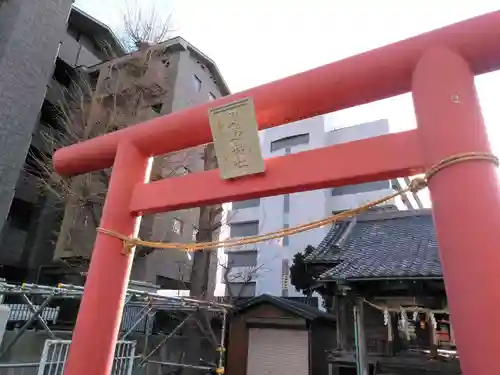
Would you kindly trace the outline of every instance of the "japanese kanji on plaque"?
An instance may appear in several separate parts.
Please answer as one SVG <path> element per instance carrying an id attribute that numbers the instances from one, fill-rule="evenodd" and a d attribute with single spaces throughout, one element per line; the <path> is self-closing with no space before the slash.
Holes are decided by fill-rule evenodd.
<path id="1" fill-rule="evenodd" d="M 260 146 L 258 131 L 258 126 L 255 114 L 254 104 L 252 98 L 246 98 L 241 100 L 218 107 L 209 110 L 209 119 L 214 145 L 216 156 L 218 160 L 219 167 L 222 179 L 232 179 L 240 177 L 264 172 L 265 168 Z"/>

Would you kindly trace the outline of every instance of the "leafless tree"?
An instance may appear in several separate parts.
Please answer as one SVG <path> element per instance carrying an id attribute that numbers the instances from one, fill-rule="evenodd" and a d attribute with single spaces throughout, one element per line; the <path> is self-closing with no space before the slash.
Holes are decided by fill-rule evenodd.
<path id="1" fill-rule="evenodd" d="M 169 36 L 173 30 L 171 29 L 172 21 L 172 12 L 167 12 L 167 16 L 160 16 L 165 14 L 165 8 L 160 12 L 154 4 L 146 13 L 136 0 L 134 4 L 126 3 L 123 17 L 123 21 L 125 32 L 125 36 L 122 41 L 128 50 L 132 50 L 139 49 L 145 45 L 154 45 L 165 41 Z"/>
<path id="2" fill-rule="evenodd" d="M 37 159 L 41 171 L 42 183 L 47 191 L 58 198 L 64 207 L 64 216 L 56 247 L 56 254 L 60 255 L 69 250 L 73 254 L 80 256 L 88 255 L 91 248 L 93 235 L 98 225 L 111 171 L 105 170 L 86 174 L 69 179 L 61 176 L 54 170 L 51 160 L 53 152 L 62 147 L 96 137 L 154 117 L 158 115 L 146 104 L 165 94 L 165 86 L 161 87 L 148 76 L 155 65 L 151 63 L 152 58 L 163 51 L 149 49 L 136 52 L 126 60 L 109 64 L 109 76 L 103 78 L 102 73 L 95 87 L 90 83 L 90 77 L 83 72 L 73 79 L 71 88 L 65 91 L 64 99 L 58 105 L 58 126 L 47 129 L 43 133 L 47 153 L 32 156 Z M 156 166 L 154 178 L 168 177 L 169 173 L 165 175 L 164 171 L 169 169 L 171 174 L 177 174 L 177 166 L 169 166 L 169 157 L 165 157 L 160 161 L 155 161 Z"/>
<path id="3" fill-rule="evenodd" d="M 263 264 L 259 264 L 254 266 L 240 267 L 235 267 L 229 262 L 218 262 L 222 270 L 222 274 L 226 288 L 226 296 L 230 304 L 236 305 L 238 302 L 245 294 L 249 285 L 257 280 L 262 274 L 270 271 L 270 269 Z M 230 287 L 236 283 L 241 286 L 237 291 Z"/>
<path id="4" fill-rule="evenodd" d="M 102 66 L 99 71 L 81 71 L 72 77 L 72 82 L 69 88 L 64 90 L 64 94 L 57 107 L 57 126 L 47 127 L 42 132 L 46 151 L 31 156 L 36 162 L 41 184 L 53 203 L 60 206 L 64 212 L 61 226 L 57 234 L 57 241 L 55 245 L 55 258 L 80 260 L 84 272 L 92 248 L 96 230 L 98 226 L 110 176 L 110 170 L 104 170 L 70 178 L 61 177 L 53 168 L 52 159 L 53 152 L 62 147 L 87 140 L 152 118 L 160 115 L 162 98 L 169 94 L 173 74 L 170 64 L 170 51 L 161 44 L 147 44 L 127 55 L 113 58 Z M 150 18 L 143 18 L 139 6 L 134 13 L 129 7 L 125 18 L 125 27 L 129 40 L 155 42 L 166 38 L 168 29 L 168 18 L 160 26 L 153 10 Z M 157 180 L 191 172 L 190 165 L 194 158 L 200 158 L 200 150 L 192 149 L 155 158 L 151 180 Z M 147 227 L 155 218 L 151 216 L 143 218 L 143 228 Z M 147 254 L 150 250 L 138 248 L 137 255 Z M 149 238 L 151 233 L 147 231 L 140 235 Z M 161 73 L 163 79 L 157 79 Z"/>

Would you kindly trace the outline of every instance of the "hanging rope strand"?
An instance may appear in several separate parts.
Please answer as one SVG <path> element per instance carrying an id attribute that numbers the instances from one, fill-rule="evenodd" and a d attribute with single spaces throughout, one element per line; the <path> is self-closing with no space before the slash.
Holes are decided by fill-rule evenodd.
<path id="1" fill-rule="evenodd" d="M 409 192 L 415 193 L 427 187 L 429 180 L 444 169 L 462 162 L 475 161 L 488 161 L 494 163 L 498 168 L 499 162 L 497 157 L 489 153 L 483 152 L 470 152 L 454 155 L 446 158 L 429 168 L 423 177 L 418 177 L 412 180 L 408 187 L 399 191 L 354 209 L 347 210 L 323 219 L 289 228 L 285 228 L 278 231 L 235 239 L 197 243 L 166 243 L 162 242 L 146 241 L 139 238 L 131 237 L 115 231 L 100 227 L 96 230 L 102 234 L 108 235 L 122 240 L 124 244 L 124 252 L 131 253 L 134 246 L 140 246 L 159 249 L 176 249 L 190 252 L 206 250 L 213 250 L 219 248 L 230 248 L 250 244 L 260 243 L 311 230 L 360 214 L 376 206 Z"/>

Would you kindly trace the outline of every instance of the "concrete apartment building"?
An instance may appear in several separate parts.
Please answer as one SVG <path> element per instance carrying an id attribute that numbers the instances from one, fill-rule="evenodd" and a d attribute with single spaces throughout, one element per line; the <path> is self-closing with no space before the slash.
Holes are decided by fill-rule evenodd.
<path id="1" fill-rule="evenodd" d="M 46 225 L 57 220 L 58 213 L 51 209 L 52 205 L 41 193 L 32 155 L 44 151 L 40 136 L 41 130 L 55 125 L 57 115 L 56 106 L 61 94 L 60 86 L 67 83 L 67 72 L 86 63 L 93 64 L 105 58 L 95 46 L 96 37 L 112 40 L 111 31 L 93 21 L 85 22 L 85 16 L 72 8 L 73 0 L 20 0 L 3 2 L 0 6 L 0 127 L 1 131 L 0 164 L 0 262 L 2 275 L 10 280 L 26 279 L 29 269 L 34 269 L 51 260 L 51 246 L 53 227 Z M 69 31 L 75 29 L 81 34 L 80 41 L 71 36 Z"/>
<path id="2" fill-rule="evenodd" d="M 404 181 L 390 181 L 386 180 L 362 184 L 250 200 L 232 203 L 229 213 L 229 237 L 240 237 L 275 231 L 324 218 L 333 213 L 356 207 L 389 194 L 404 185 Z M 330 228 L 325 227 L 283 238 L 283 240 L 246 246 L 232 250 L 227 250 L 227 259 L 229 267 L 225 293 L 234 296 L 248 297 L 265 293 L 278 296 L 298 297 L 303 295 L 295 290 L 289 279 L 289 270 L 295 254 L 302 251 L 309 245 L 316 246 L 323 240 Z M 261 148 L 265 158 L 280 156 L 326 146 L 382 135 L 390 133 L 388 120 L 381 120 L 325 132 L 324 116 L 320 116 L 287 125 L 266 130 L 261 133 Z M 405 196 L 402 201 L 387 202 L 388 205 L 397 205 L 403 208 L 415 208 L 421 205 L 417 197 Z M 257 270 L 251 279 L 248 274 Z M 325 160 L 325 169 L 329 162 Z"/>
<path id="3" fill-rule="evenodd" d="M 129 110 L 127 97 L 139 97 L 134 120 L 146 121 L 152 118 L 201 104 L 229 94 L 229 90 L 214 62 L 182 38 L 177 37 L 154 46 L 144 46 L 137 52 L 87 68 L 86 73 L 96 81 L 95 96 L 91 112 L 90 121 L 100 121 L 108 108 L 115 106 L 117 112 L 125 116 Z M 170 289 L 186 289 L 186 284 L 189 280 L 192 262 L 190 254 L 172 249 L 159 251 L 147 252 L 145 256 L 137 256 L 132 271 L 132 278 L 157 284 Z M 199 221 L 199 208 L 178 211 L 143 217 L 140 236 L 154 241 L 187 243 L 195 240 Z M 199 147 L 155 158 L 152 174 L 155 179 L 171 177 L 204 170 L 204 147 Z M 209 291 L 215 289 L 215 278 L 217 266 L 217 258 L 214 254 L 212 265 Z M 148 67 L 144 75 L 136 76 L 137 66 L 146 63 Z M 138 95 L 134 87 L 139 87 L 142 94 Z"/>
<path id="4" fill-rule="evenodd" d="M 93 120 L 98 120 L 108 97 L 123 95 L 127 88 L 109 90 L 118 75 L 124 75 L 120 66 L 134 57 L 127 54 L 110 28 L 73 6 L 71 0 L 15 0 L 0 5 L 0 130 L 2 145 L 0 149 L 0 275 L 10 280 L 50 282 L 57 282 L 61 270 L 54 266 L 58 259 L 88 258 L 91 253 L 75 254 L 65 251 L 54 253 L 56 232 L 64 214 L 63 208 L 56 209 L 50 197 L 42 194 L 33 155 L 45 152 L 41 132 L 59 125 L 57 106 L 76 73 L 88 77 L 97 93 L 92 108 Z M 143 101 L 144 106 L 139 117 L 143 120 L 202 103 L 228 94 L 229 90 L 213 61 L 181 38 L 174 38 L 162 44 L 153 54 L 152 62 L 157 68 L 149 70 L 148 80 L 158 80 L 160 91 Z M 176 283 L 178 279 L 188 281 L 191 262 L 184 252 L 153 252 L 138 258 L 133 270 L 133 278 L 161 285 L 166 288 L 188 286 Z M 141 231 L 142 237 L 165 241 L 192 241 L 198 218 L 197 210 L 187 210 L 144 219 Z M 164 177 L 203 169 L 202 151 L 194 149 L 155 162 L 155 173 Z"/>

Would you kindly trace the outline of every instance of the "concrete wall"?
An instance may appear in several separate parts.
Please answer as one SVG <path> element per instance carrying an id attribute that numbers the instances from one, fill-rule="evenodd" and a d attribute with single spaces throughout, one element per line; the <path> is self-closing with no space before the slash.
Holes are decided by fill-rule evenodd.
<path id="1" fill-rule="evenodd" d="M 296 294 L 293 286 L 282 285 L 282 272 L 283 260 L 288 260 L 290 266 L 294 254 L 302 250 L 309 244 L 313 244 L 327 233 L 327 228 L 321 228 L 288 237 L 288 243 L 276 241 L 269 243 L 258 244 L 258 255 L 257 264 L 262 265 L 267 269 L 258 276 L 256 288 L 256 294 L 268 293 L 274 295 L 282 295 L 282 288 L 288 289 L 288 295 L 292 296 Z M 284 196 L 269 197 L 261 199 L 260 218 L 260 232 L 264 233 L 279 230 L 286 226 L 294 226 L 325 217 L 325 194 L 321 191 L 311 191 L 302 193 L 290 194 L 289 213 L 285 212 Z M 290 152 L 295 153 L 324 146 L 324 121 L 322 116 L 305 120 L 283 126 L 270 129 L 263 132 L 261 143 L 262 151 L 265 158 L 285 155 L 286 149 L 271 151 L 271 142 L 285 138 L 305 133 L 309 133 L 309 143 L 292 147 Z"/>
<path id="2" fill-rule="evenodd" d="M 211 94 L 217 98 L 221 96 L 221 89 L 215 82 L 209 69 L 188 50 L 182 50 L 175 53 L 171 58 L 171 66 L 176 68 L 175 76 L 170 92 L 171 105 L 165 101 L 162 114 L 181 110 L 207 102 Z M 189 282 L 192 260 L 184 252 L 175 250 L 158 250 L 141 259 L 137 260 L 134 266 L 133 275 L 151 282 L 157 282 L 156 276 Z M 194 208 L 154 215 L 154 222 L 152 230 L 152 238 L 158 241 L 181 242 L 193 242 L 193 230 L 198 227 L 199 209 Z M 193 148 L 167 157 L 164 162 L 160 162 L 162 166 L 162 177 L 172 176 L 172 168 L 181 165 L 187 166 L 191 172 L 204 170 L 203 153 L 203 148 Z M 212 260 L 209 284 L 215 289 L 217 262 L 217 258 L 214 253 Z M 175 219 L 181 220 L 183 224 L 183 230 L 181 234 L 172 232 L 172 226 Z M 194 74 L 201 80 L 201 86 L 199 92 L 195 83 Z"/>
<path id="3" fill-rule="evenodd" d="M 4 3 L 0 9 L 0 201 L 0 228 L 4 227 L 14 193 L 20 170 L 22 169 L 41 106 L 45 95 L 46 87 L 52 74 L 53 66 L 72 4 L 72 0 L 17 0 Z M 0 263 L 11 263 L 14 259 L 9 257 L 5 260 L 0 249 Z"/>
<path id="4" fill-rule="evenodd" d="M 77 41 L 72 35 L 66 34 L 64 36 L 60 50 L 59 57 L 63 60 L 68 64 L 72 66 L 92 66 L 100 63 L 101 61 L 98 57 L 81 42 Z"/>
<path id="5" fill-rule="evenodd" d="M 336 129 L 326 134 L 327 139 L 326 141 L 328 145 L 333 145 L 389 134 L 389 121 L 385 119 L 364 123 L 354 126 Z M 381 198 L 393 193 L 390 182 L 386 180 L 385 188 L 378 188 L 374 190 L 353 194 L 348 194 L 336 196 L 332 196 L 330 188 L 325 191 L 327 197 L 327 208 L 328 216 L 333 212 L 345 210 L 361 206 L 361 205 Z M 387 204 L 392 204 L 395 202 L 390 202 Z"/>

